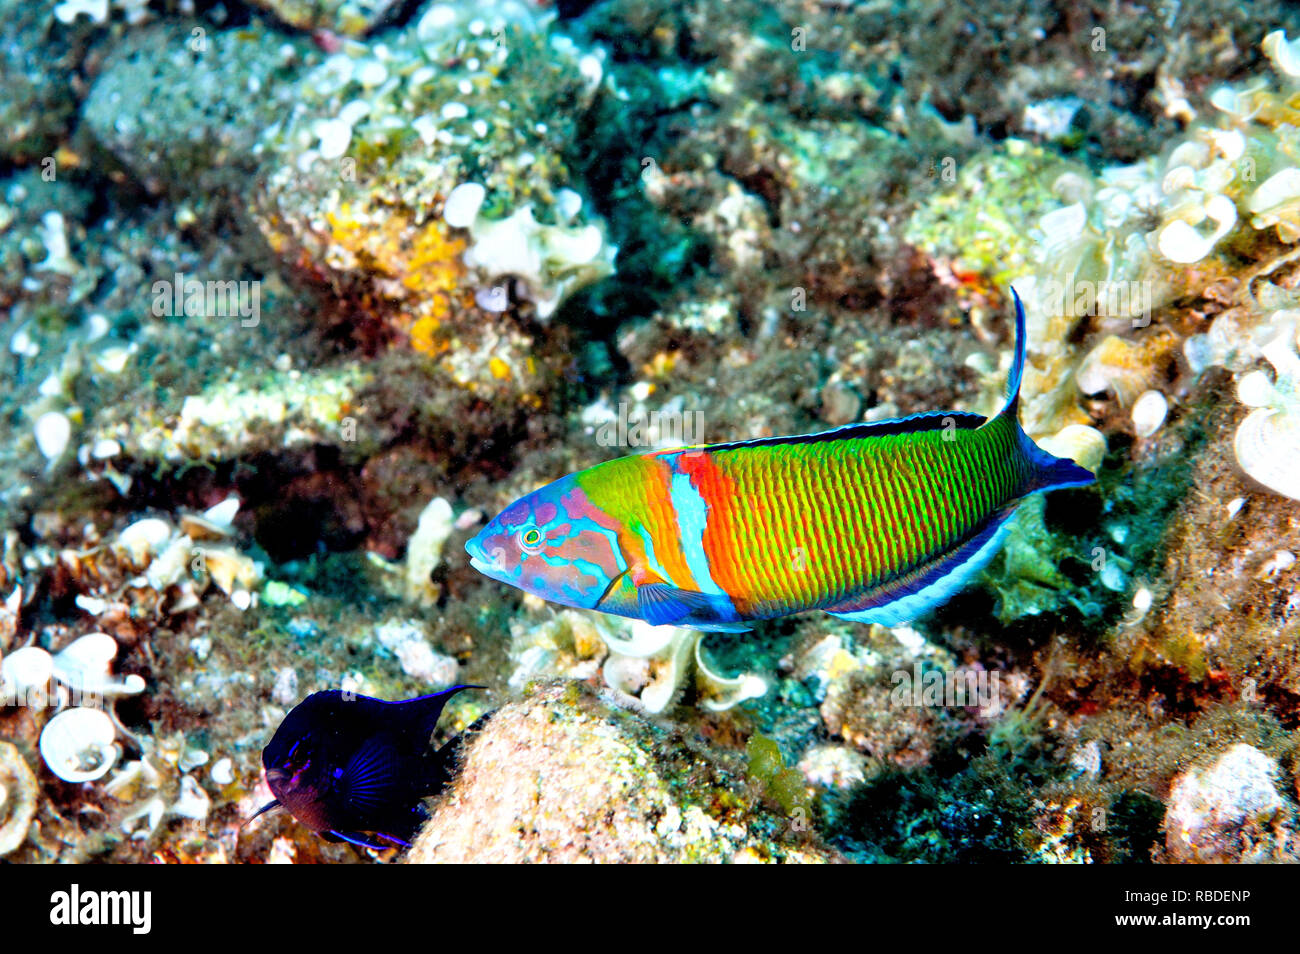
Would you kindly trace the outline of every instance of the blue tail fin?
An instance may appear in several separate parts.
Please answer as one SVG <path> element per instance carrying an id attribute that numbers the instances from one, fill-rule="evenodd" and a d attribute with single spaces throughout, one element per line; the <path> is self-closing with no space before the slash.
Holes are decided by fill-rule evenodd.
<path id="1" fill-rule="evenodd" d="M 1094 482 L 1096 478 L 1092 472 L 1068 459 L 1059 458 L 1038 447 L 1020 426 L 1018 419 L 1019 396 L 1026 360 L 1026 320 L 1022 302 L 1016 290 L 1011 287 L 1016 309 L 1015 334 L 1015 350 L 1007 384 L 1007 400 L 996 418 L 1006 418 L 1011 421 L 1020 440 L 1025 455 L 1033 468 L 1024 494 L 1071 487 L 1084 486 Z"/>
<path id="2" fill-rule="evenodd" d="M 1026 321 L 1023 306 L 1018 294 L 1012 285 L 1011 290 L 1015 302 L 1016 315 L 1013 359 L 1006 386 L 1006 402 L 998 416 L 1007 416 L 1015 420 L 1018 416 L 1018 404 L 1026 358 Z"/>
<path id="3" fill-rule="evenodd" d="M 1096 478 L 1092 472 L 1070 460 L 1065 458 L 1059 458 L 1038 447 L 1022 430 L 1019 432 L 1026 447 L 1027 456 L 1033 465 L 1033 471 L 1025 494 L 1074 487 L 1085 486 L 1095 482 Z"/>

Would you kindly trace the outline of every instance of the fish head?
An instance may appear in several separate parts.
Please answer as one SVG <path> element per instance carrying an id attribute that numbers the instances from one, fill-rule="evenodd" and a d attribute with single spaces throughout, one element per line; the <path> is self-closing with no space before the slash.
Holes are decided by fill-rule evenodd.
<path id="1" fill-rule="evenodd" d="M 321 754 L 314 751 L 311 736 L 296 740 L 287 750 L 271 755 L 271 745 L 263 752 L 266 781 L 277 802 L 308 828 L 318 832 L 332 827 L 327 803 L 328 789 L 328 771 Z"/>
<path id="2" fill-rule="evenodd" d="M 335 826 L 331 817 L 330 800 L 340 762 L 345 758 L 349 743 L 341 741 L 338 723 L 342 694 L 336 690 L 314 693 L 289 712 L 262 752 L 262 759 L 268 786 L 278 802 L 308 828 L 319 832 Z"/>
<path id="3" fill-rule="evenodd" d="M 595 608 L 617 578 L 627 569 L 619 545 L 619 524 L 594 506 L 573 474 L 517 499 L 465 545 L 473 566 L 485 575 L 552 602 L 585 609 Z"/>

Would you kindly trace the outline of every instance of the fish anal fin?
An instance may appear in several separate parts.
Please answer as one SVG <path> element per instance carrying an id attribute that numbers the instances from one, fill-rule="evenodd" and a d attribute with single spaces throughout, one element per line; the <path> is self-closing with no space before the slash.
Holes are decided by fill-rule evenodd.
<path id="1" fill-rule="evenodd" d="M 895 626 L 916 618 L 945 602 L 966 585 L 997 553 L 1010 529 L 1008 523 L 1019 501 L 999 511 L 986 527 L 965 543 L 908 573 L 851 600 L 825 608 L 827 613 L 855 622 Z"/>
<path id="2" fill-rule="evenodd" d="M 328 840 L 337 841 L 344 841 L 359 847 L 382 851 L 400 847 L 410 848 L 410 844 L 393 836 L 378 832 L 374 833 L 373 838 L 367 837 L 364 833 L 336 830 L 331 830 L 324 834 Z M 381 839 L 392 843 L 377 843 Z"/>

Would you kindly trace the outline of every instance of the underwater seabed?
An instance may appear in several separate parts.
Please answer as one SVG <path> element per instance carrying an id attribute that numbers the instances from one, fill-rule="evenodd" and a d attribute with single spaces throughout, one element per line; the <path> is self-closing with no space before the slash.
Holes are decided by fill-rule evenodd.
<path id="1" fill-rule="evenodd" d="M 0 0 L 0 648 L 0 858 L 12 863 L 715 862 L 1195 863 L 1300 861 L 1300 11 L 1281 2 L 1176 4 L 1163 9 L 994 0 L 973 11 L 938 0 L 880 4 L 749 0 L 426 0 L 419 2 Z M 1017 419 L 1039 448 L 1097 474 L 1096 482 L 1025 499 L 984 570 L 937 610 L 886 627 L 814 612 L 748 622 L 750 632 L 709 632 L 562 605 L 490 578 L 464 549 L 516 501 L 559 478 L 632 453 L 826 431 L 937 411 L 991 417 L 1003 406 L 1014 346 L 1013 289 L 1024 304 L 1028 347 Z M 674 622 L 736 622 L 716 597 L 654 589 Z M 765 536 L 737 553 L 797 580 L 801 549 Z M 688 483 L 666 491 L 677 512 L 700 514 Z"/>

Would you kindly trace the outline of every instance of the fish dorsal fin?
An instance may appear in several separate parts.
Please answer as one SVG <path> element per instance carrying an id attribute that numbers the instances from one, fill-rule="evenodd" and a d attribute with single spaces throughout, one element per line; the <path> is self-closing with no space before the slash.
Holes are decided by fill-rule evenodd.
<path id="1" fill-rule="evenodd" d="M 455 694 L 468 689 L 484 689 L 484 686 L 466 684 L 453 686 L 439 692 L 403 701 L 384 703 L 384 705 L 397 708 L 416 722 L 420 732 L 423 732 L 425 742 L 434 730 L 446 704 Z"/>
<path id="2" fill-rule="evenodd" d="M 873 422 L 853 423 L 829 430 L 810 434 L 761 438 L 704 446 L 710 452 L 742 448 L 802 444 L 814 444 L 832 441 L 861 439 L 955 428 L 965 430 L 975 430 L 987 421 L 983 415 L 969 412 L 949 411 L 921 412 L 907 417 Z M 691 448 L 678 448 L 670 450 L 655 452 L 655 456 L 671 455 Z"/>

